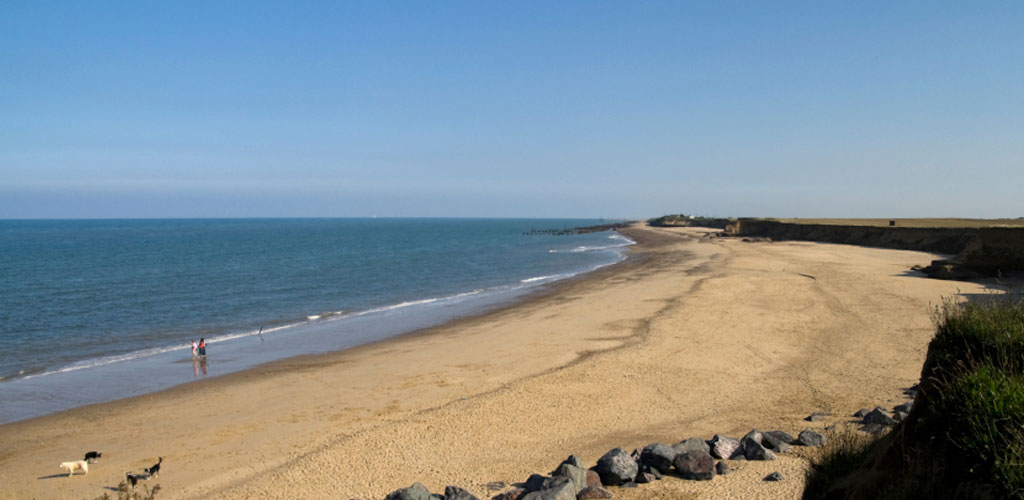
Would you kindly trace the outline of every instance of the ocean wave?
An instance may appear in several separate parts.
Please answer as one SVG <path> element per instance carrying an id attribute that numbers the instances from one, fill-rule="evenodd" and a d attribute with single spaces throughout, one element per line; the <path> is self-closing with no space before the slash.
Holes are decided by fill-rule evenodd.
<path id="1" fill-rule="evenodd" d="M 41 370 L 37 373 L 29 373 L 22 375 L 23 370 L 17 374 L 0 378 L 0 383 L 16 379 L 28 379 L 98 367 L 126 361 L 130 361 L 176 351 L 187 351 L 191 349 L 191 343 L 183 344 L 176 344 L 133 351 L 126 353 L 82 360 L 49 370 Z M 271 333 L 298 325 L 302 323 L 293 323 L 264 329 L 225 334 L 204 339 L 208 345 L 246 337 Z"/>
<path id="2" fill-rule="evenodd" d="M 334 311 L 324 312 L 319 314 L 306 316 L 308 321 L 314 321 L 322 319 L 327 319 L 335 317 L 342 316 L 346 315 L 349 311 L 341 310 L 339 311 Z"/>
<path id="3" fill-rule="evenodd" d="M 576 253 L 598 251 L 605 251 L 623 248 L 636 244 L 630 240 L 629 242 L 611 245 L 587 246 L 581 246 L 570 249 L 550 249 L 548 253 Z"/>
<path id="4" fill-rule="evenodd" d="M 636 242 L 629 238 L 618 233 L 613 233 L 607 238 L 621 243 L 606 245 L 580 246 L 570 249 L 549 249 L 548 253 L 577 253 L 597 251 L 607 251 L 620 249 L 637 244 Z"/>
<path id="5" fill-rule="evenodd" d="M 28 379 L 92 368 L 141 358 L 178 350 L 190 349 L 190 344 L 188 345 L 178 345 L 145 349 L 122 354 L 107 356 L 80 361 L 51 370 L 44 371 L 40 373 L 25 375 L 22 379 Z"/>
<path id="6" fill-rule="evenodd" d="M 525 284 L 530 283 L 534 283 L 539 281 L 548 280 L 554 278 L 556 278 L 560 275 L 544 275 L 546 276 L 541 276 L 523 279 L 519 282 Z"/>
<path id="7" fill-rule="evenodd" d="M 330 321 L 376 314 L 384 314 L 412 307 L 451 304 L 472 297 L 512 292 L 551 282 L 569 278 L 614 264 L 625 259 L 625 255 L 621 253 L 615 261 L 597 265 L 571 273 L 538 276 L 522 279 L 516 283 L 478 289 L 450 295 L 406 301 L 359 311 L 338 310 L 306 315 L 304 320 L 272 327 L 228 333 L 206 338 L 208 345 L 263 334 L 268 334 L 315 322 Z M 177 351 L 189 352 L 192 343 L 177 343 L 171 345 L 142 349 L 125 353 L 88 359 L 75 362 L 52 369 L 41 368 L 0 376 L 0 383 L 21 379 L 28 379 L 92 368 L 154 356 Z M 609 250 L 625 247 L 636 243 L 624 237 L 612 238 L 625 241 L 619 244 L 602 246 L 581 246 L 567 251 L 574 252 Z"/>

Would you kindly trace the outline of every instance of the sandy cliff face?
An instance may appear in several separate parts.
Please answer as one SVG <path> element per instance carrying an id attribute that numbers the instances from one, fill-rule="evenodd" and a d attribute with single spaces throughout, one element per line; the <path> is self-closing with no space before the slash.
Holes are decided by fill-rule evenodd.
<path id="1" fill-rule="evenodd" d="M 730 235 L 767 237 L 777 240 L 812 241 L 941 253 L 957 255 L 949 264 L 962 269 L 988 275 L 1006 274 L 1024 271 L 1024 228 L 927 228 L 854 226 L 786 223 L 768 220 L 740 219 L 725 229 Z"/>

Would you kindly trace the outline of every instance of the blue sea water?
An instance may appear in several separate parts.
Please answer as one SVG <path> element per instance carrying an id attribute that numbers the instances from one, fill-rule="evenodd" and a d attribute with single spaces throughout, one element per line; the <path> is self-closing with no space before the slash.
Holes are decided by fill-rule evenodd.
<path id="1" fill-rule="evenodd" d="M 500 306 L 542 285 L 619 261 L 630 240 L 611 232 L 570 235 L 524 234 L 537 229 L 562 229 L 601 223 L 594 220 L 425 219 L 232 219 L 224 220 L 126 220 L 0 221 L 0 424 L 72 407 L 158 390 L 202 377 L 232 372 L 283 357 L 341 349 L 381 339 Z M 202 363 L 192 361 L 190 340 L 206 337 L 211 355 Z"/>

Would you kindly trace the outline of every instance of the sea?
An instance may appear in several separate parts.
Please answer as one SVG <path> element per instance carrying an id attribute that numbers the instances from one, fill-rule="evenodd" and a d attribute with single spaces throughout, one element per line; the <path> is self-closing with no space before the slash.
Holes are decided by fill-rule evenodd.
<path id="1" fill-rule="evenodd" d="M 632 241 L 614 231 L 575 233 L 566 229 L 603 224 L 602 220 L 562 219 L 507 219 L 343 218 L 335 219 L 47 220 L 0 220 L 0 424 L 85 405 L 134 396 L 292 356 L 345 349 L 492 310 L 511 303 L 544 286 L 621 261 Z M 208 344 L 206 359 L 193 359 L 190 343 L 201 338 Z"/>

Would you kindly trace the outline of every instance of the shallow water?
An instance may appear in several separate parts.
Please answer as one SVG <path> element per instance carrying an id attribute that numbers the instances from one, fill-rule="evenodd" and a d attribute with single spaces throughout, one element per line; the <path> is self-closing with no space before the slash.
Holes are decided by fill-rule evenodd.
<path id="1" fill-rule="evenodd" d="M 206 376 L 224 374 L 280 358 L 347 348 L 499 307 L 539 286 L 619 261 L 629 240 L 611 232 L 564 236 L 522 234 L 533 229 L 558 229 L 597 223 L 585 220 L 305 219 L 297 220 L 73 221 L 0 221 L 0 374 L 0 423 L 17 420 L 77 406 L 151 392 Z M 188 342 L 206 336 L 210 353 L 204 363 L 193 362 Z"/>

